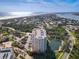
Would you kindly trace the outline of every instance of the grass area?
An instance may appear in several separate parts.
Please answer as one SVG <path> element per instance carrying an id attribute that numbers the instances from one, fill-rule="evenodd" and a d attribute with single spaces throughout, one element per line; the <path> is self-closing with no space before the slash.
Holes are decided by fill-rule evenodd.
<path id="1" fill-rule="evenodd" d="M 14 41 L 12 37 L 9 37 L 9 41 Z"/>
<path id="2" fill-rule="evenodd" d="M 71 31 L 71 33 L 75 38 L 76 36 L 76 35 L 75 31 Z"/>
<path id="3" fill-rule="evenodd" d="M 55 52 L 56 58 L 57 59 L 58 59 L 58 58 L 61 54 L 62 52 L 55 51 L 57 52 Z"/>
<path id="4" fill-rule="evenodd" d="M 69 59 L 79 59 L 79 38 L 78 40 L 77 38 L 76 43 L 73 47 L 73 49 L 70 55 Z"/>
<path id="5" fill-rule="evenodd" d="M 76 38 L 75 41 L 76 42 L 74 46 L 73 45 L 73 49 L 70 55 L 69 59 L 79 59 L 79 38 Z M 74 32 L 72 32 L 73 36 L 76 37 L 76 33 Z"/>
<path id="6" fill-rule="evenodd" d="M 63 52 L 56 51 L 55 53 L 56 59 L 61 59 L 63 55 Z"/>
<path id="7" fill-rule="evenodd" d="M 4 31 L 2 34 L 5 36 L 8 35 L 8 32 Z"/>

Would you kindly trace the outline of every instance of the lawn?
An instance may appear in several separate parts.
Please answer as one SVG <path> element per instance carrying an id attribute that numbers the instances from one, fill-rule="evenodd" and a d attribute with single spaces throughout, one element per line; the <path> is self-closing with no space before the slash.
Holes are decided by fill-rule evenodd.
<path id="1" fill-rule="evenodd" d="M 61 58 L 63 54 L 62 50 L 61 52 L 57 51 L 55 53 L 56 59 L 61 59 Z"/>
<path id="2" fill-rule="evenodd" d="M 73 49 L 70 55 L 69 59 L 79 59 L 79 38 L 76 38 L 75 42 L 76 42 L 74 46 L 73 45 Z M 76 37 L 76 33 L 74 32 L 71 33 L 75 36 L 73 37 Z"/>

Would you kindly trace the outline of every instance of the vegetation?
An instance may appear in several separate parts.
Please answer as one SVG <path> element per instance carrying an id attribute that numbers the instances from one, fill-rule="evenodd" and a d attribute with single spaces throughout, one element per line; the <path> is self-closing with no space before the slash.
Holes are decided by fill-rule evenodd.
<path id="1" fill-rule="evenodd" d="M 49 40 L 52 40 L 53 38 L 62 39 L 60 40 L 66 39 L 66 35 L 67 37 L 66 33 L 67 33 L 63 27 L 61 25 L 60 27 L 56 27 L 49 29 L 50 28 L 46 28 L 47 35 Z"/>
<path id="2" fill-rule="evenodd" d="M 60 51 L 62 52 L 57 51 L 55 52 L 56 58 L 56 59 L 60 58 L 58 57 L 64 52 Z M 62 56 L 61 55 L 61 57 L 62 57 Z"/>
<path id="3" fill-rule="evenodd" d="M 79 38 L 78 40 L 77 38 L 76 43 L 73 47 L 73 49 L 69 58 L 70 59 L 79 59 Z"/>
<path id="4" fill-rule="evenodd" d="M 15 29 L 15 30 L 19 30 L 23 32 L 31 32 L 31 31 L 34 27 L 36 25 L 32 24 L 16 24 L 13 23 L 9 24 L 4 24 L 3 26 L 11 27 Z"/>
<path id="5" fill-rule="evenodd" d="M 0 41 L 0 42 L 5 40 L 6 41 L 13 41 L 13 37 L 10 37 L 9 34 L 9 32 L 10 34 L 9 29 L 5 28 L 0 28 L 0 32 L 2 35 Z"/>
<path id="6" fill-rule="evenodd" d="M 17 47 L 21 49 L 24 49 L 24 46 L 18 42 L 13 42 L 12 46 L 15 47 Z"/>
<path id="7" fill-rule="evenodd" d="M 22 56 L 20 56 L 21 59 L 26 59 Z"/>
<path id="8" fill-rule="evenodd" d="M 75 46 L 74 44 L 73 49 L 70 55 L 69 59 L 79 59 L 79 37 L 76 36 L 79 34 L 79 30 L 76 30 L 74 36 L 75 34 L 76 39 L 75 42 L 76 40 Z"/>

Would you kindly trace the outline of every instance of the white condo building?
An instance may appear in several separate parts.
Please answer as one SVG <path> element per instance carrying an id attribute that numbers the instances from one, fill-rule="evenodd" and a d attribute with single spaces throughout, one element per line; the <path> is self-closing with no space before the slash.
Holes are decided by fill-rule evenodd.
<path id="1" fill-rule="evenodd" d="M 32 31 L 32 33 L 29 33 L 29 34 L 26 46 L 27 49 L 33 52 L 45 52 L 47 48 L 47 44 L 46 35 L 46 30 L 42 27 L 36 27 L 38 28 L 34 28 Z"/>

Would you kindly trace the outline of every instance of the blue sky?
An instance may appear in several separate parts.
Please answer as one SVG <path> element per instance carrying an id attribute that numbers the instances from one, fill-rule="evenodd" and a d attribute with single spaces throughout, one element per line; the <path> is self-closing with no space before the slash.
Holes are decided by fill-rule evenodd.
<path id="1" fill-rule="evenodd" d="M 79 12 L 79 0 L 0 0 L 0 12 Z"/>

